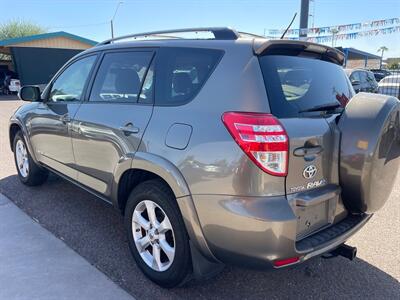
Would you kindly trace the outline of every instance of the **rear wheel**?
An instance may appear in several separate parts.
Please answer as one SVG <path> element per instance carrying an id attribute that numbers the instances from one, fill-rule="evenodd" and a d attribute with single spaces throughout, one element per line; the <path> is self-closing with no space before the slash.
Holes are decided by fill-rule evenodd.
<path id="1" fill-rule="evenodd" d="M 188 278 L 191 273 L 191 262 L 190 251 L 187 233 L 177 204 L 173 194 L 169 189 L 167 185 L 160 180 L 151 180 L 140 184 L 133 190 L 128 200 L 125 212 L 125 226 L 128 233 L 129 246 L 136 262 L 140 268 L 148 278 L 163 287 L 170 288 L 183 283 Z"/>
<path id="2" fill-rule="evenodd" d="M 26 185 L 30 186 L 34 186 L 39 185 L 45 182 L 48 176 L 48 171 L 43 168 L 35 163 L 32 158 L 27 147 L 25 140 L 20 130 L 16 135 L 14 139 L 14 157 L 17 170 L 20 181 Z"/>

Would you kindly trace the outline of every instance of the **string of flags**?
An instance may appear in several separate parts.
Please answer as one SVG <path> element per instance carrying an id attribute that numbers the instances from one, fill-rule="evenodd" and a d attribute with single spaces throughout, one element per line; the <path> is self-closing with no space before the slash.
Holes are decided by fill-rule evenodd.
<path id="1" fill-rule="evenodd" d="M 356 39 L 362 37 L 370 37 L 379 35 L 383 34 L 383 35 L 395 33 L 400 32 L 400 26 L 389 27 L 385 28 L 369 30 L 357 32 L 341 34 L 334 34 L 322 36 L 308 36 L 303 39 L 309 42 L 320 43 L 328 43 L 333 41 L 331 40 L 349 40 Z M 298 40 L 300 37 L 285 37 L 285 39 L 294 40 Z M 272 39 L 276 39 L 276 36 L 267 36 L 267 38 Z"/>
<path id="2" fill-rule="evenodd" d="M 400 18 L 389 18 L 391 19 L 386 19 L 369 21 L 350 24 L 330 26 L 309 28 L 305 29 L 289 29 L 286 34 L 286 36 L 292 36 L 307 35 L 311 35 L 332 34 L 334 31 L 337 37 L 338 33 L 352 31 L 363 30 L 381 27 L 387 27 L 387 26 L 400 24 Z M 266 32 L 269 36 L 281 35 L 286 29 L 267 29 Z M 389 28 L 384 28 L 386 29 L 395 28 L 399 26 L 392 26 Z M 368 30 L 368 32 L 373 30 Z"/>
<path id="3" fill-rule="evenodd" d="M 338 34 L 327 36 L 307 37 L 306 40 L 310 42 L 319 43 L 324 43 L 331 42 L 333 38 L 335 41 L 338 40 L 347 40 L 356 39 L 362 37 L 368 37 L 375 36 L 383 34 L 390 34 L 398 32 L 400 32 L 400 26 L 393 26 L 395 27 L 391 27 L 371 30 L 357 32 L 344 34 Z"/>

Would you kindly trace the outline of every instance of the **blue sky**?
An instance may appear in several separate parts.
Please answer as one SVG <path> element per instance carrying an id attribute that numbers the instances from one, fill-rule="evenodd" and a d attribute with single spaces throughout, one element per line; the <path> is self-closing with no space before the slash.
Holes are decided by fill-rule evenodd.
<path id="1" fill-rule="evenodd" d="M 124 0 L 115 19 L 115 34 L 120 35 L 138 32 L 175 28 L 217 26 L 230 26 L 240 30 L 263 34 L 264 28 L 281 28 L 286 27 L 295 12 L 299 12 L 300 0 L 201 0 Z M 30 20 L 47 27 L 49 31 L 57 31 L 62 30 L 99 41 L 110 38 L 110 27 L 109 22 L 119 1 L 115 0 L 0 0 L 0 7 L 7 8 L 6 14 L 3 8 L 0 17 L 0 23 L 15 18 L 20 18 Z M 315 6 L 315 14 L 314 23 L 316 27 L 354 23 L 372 20 L 400 17 L 400 0 L 314 0 Z M 390 49 L 385 56 L 390 57 L 400 57 L 400 33 L 337 42 L 336 46 L 354 47 L 374 54 L 382 44 Z M 293 23 L 293 28 L 299 28 L 299 18 Z"/>

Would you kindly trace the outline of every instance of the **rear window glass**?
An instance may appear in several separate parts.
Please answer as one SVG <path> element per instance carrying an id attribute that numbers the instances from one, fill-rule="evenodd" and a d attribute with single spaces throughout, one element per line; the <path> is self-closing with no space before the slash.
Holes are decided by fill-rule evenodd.
<path id="1" fill-rule="evenodd" d="M 221 50 L 193 48 L 169 48 L 160 48 L 157 59 L 156 90 L 156 105 L 167 106 L 181 105 L 190 101 L 195 97 L 209 77 L 221 58 L 223 53 Z"/>
<path id="2" fill-rule="evenodd" d="M 348 102 L 352 95 L 345 73 L 341 66 L 328 62 L 315 59 L 292 56 L 276 55 L 267 55 L 259 58 L 271 110 L 274 115 L 280 118 L 298 117 L 301 111 L 328 104 L 337 103 L 343 104 Z"/>

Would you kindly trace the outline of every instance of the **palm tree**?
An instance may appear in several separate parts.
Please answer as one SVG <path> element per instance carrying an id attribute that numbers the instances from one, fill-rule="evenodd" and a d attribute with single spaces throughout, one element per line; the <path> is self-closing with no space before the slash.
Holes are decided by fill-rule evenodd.
<path id="1" fill-rule="evenodd" d="M 385 46 L 381 46 L 378 50 L 377 52 L 381 52 L 380 66 L 380 70 L 382 68 L 383 56 L 384 52 L 390 50 Z"/>

